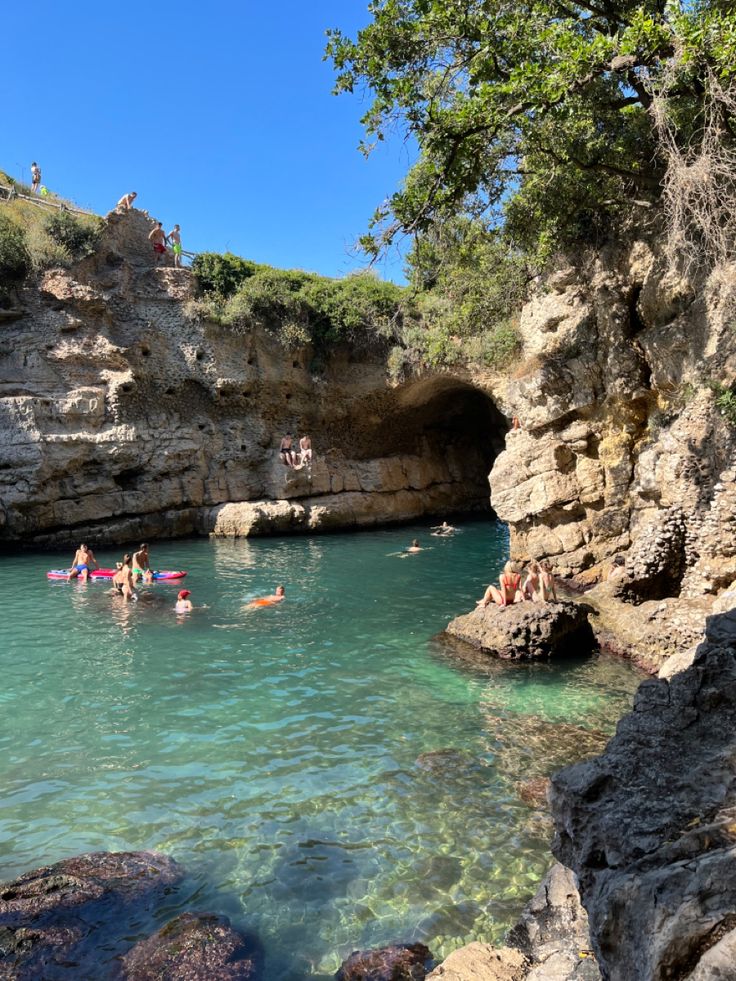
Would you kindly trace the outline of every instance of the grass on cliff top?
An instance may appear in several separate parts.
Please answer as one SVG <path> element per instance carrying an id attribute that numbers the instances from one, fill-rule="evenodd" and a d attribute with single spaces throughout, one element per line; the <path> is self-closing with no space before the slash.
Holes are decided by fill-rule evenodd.
<path id="1" fill-rule="evenodd" d="M 76 215 L 70 211 L 16 198 L 9 202 L 3 198 L 0 202 L 0 295 L 7 295 L 11 287 L 23 281 L 28 275 L 53 266 L 65 266 L 93 251 L 102 226 L 102 219 L 95 215 Z M 29 186 L 14 180 L 0 170 L 0 185 L 14 186 L 20 194 L 32 194 Z M 77 208 L 76 203 L 50 193 L 43 201 L 49 204 L 63 205 L 67 208 Z"/>

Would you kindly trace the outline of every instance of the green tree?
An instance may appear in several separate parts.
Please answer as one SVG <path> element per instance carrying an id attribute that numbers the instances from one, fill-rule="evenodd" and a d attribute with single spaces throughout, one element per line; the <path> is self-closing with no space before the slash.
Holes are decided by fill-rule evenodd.
<path id="1" fill-rule="evenodd" d="M 652 112 L 653 100 L 663 98 L 678 141 L 685 147 L 697 142 L 704 98 L 712 78 L 729 87 L 736 81 L 736 14 L 731 0 L 372 0 L 372 22 L 353 40 L 330 30 L 327 51 L 337 70 L 336 92 L 366 87 L 373 100 L 363 119 L 369 141 L 381 140 L 396 125 L 417 142 L 420 156 L 401 187 L 375 215 L 372 234 L 363 239 L 365 248 L 376 253 L 400 232 L 418 233 L 459 213 L 495 213 L 506 218 L 510 234 L 524 246 L 531 226 L 535 234 L 576 238 L 594 228 L 602 213 L 641 207 L 659 198 L 666 168 Z M 736 121 L 726 102 L 721 105 L 722 140 L 734 143 Z"/>
<path id="2" fill-rule="evenodd" d="M 0 300 L 6 299 L 12 286 L 18 285 L 24 279 L 30 270 L 31 262 L 22 228 L 16 224 L 4 215 L 0 214 Z"/>

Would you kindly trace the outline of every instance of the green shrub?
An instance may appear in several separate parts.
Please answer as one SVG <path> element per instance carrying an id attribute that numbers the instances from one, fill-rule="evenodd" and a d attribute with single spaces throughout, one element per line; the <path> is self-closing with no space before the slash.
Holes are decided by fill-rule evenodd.
<path id="1" fill-rule="evenodd" d="M 11 287 L 23 281 L 31 268 L 31 260 L 27 247 L 23 230 L 16 224 L 4 215 L 0 214 L 0 294 L 6 295 Z"/>
<path id="2" fill-rule="evenodd" d="M 721 413 L 731 425 L 736 426 L 736 393 L 732 387 L 727 387 L 718 385 L 714 385 L 715 403 Z"/>
<path id="3" fill-rule="evenodd" d="M 80 220 L 68 211 L 61 210 L 49 216 L 44 223 L 44 230 L 53 243 L 64 248 L 74 260 L 91 254 L 94 250 L 100 234 L 102 226 L 97 219 Z"/>
<path id="4" fill-rule="evenodd" d="M 225 299 L 233 295 L 248 278 L 254 275 L 258 267 L 255 263 L 241 258 L 231 253 L 220 254 L 214 253 L 202 253 L 193 260 L 192 270 L 196 278 L 199 291 L 206 294 L 213 293 Z"/>

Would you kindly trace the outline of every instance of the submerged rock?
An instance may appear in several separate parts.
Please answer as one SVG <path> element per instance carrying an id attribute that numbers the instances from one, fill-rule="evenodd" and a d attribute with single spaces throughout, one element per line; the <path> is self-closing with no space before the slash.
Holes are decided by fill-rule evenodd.
<path id="1" fill-rule="evenodd" d="M 549 777 L 535 777 L 519 782 L 517 787 L 521 800 L 529 806 L 536 808 L 546 808 L 548 804 L 547 796 L 550 785 L 550 781 Z"/>
<path id="2" fill-rule="evenodd" d="M 260 953 L 240 934 L 231 928 L 227 918 L 211 914 L 195 914 L 185 913 L 178 916 L 155 934 L 135 945 L 122 960 L 122 981 L 251 981 L 258 976 Z"/>
<path id="3" fill-rule="evenodd" d="M 602 757 L 568 768 L 553 778 L 550 797 L 558 831 L 553 850 L 579 877 L 581 895 L 589 916 L 591 936 L 604 976 L 611 981 L 649 981 L 654 978 L 725 978 L 734 976 L 732 951 L 736 937 L 736 781 L 733 776 L 736 753 L 736 611 L 708 618 L 705 638 L 691 667 L 666 680 L 646 680 L 639 688 L 632 713 L 624 717 Z"/>
<path id="4" fill-rule="evenodd" d="M 356 951 L 347 958 L 336 975 L 336 981 L 423 981 L 433 958 L 427 947 L 420 943 L 410 945 L 398 944 L 370 951 Z"/>
<path id="5" fill-rule="evenodd" d="M 573 602 L 539 603 L 526 602 L 503 608 L 495 605 L 480 607 L 451 621 L 446 628 L 447 633 L 499 658 L 513 660 L 547 658 L 565 655 L 578 655 L 591 652 L 596 645 L 584 606 Z"/>
<path id="6" fill-rule="evenodd" d="M 177 863 L 163 854 L 144 852 L 88 853 L 28 872 L 14 880 L 0 885 L 0 977 L 20 981 L 51 981 L 58 978 L 104 977 L 104 970 L 100 965 L 109 959 L 111 948 L 124 937 L 131 914 L 140 924 L 140 917 L 150 914 L 155 900 L 182 878 L 182 872 Z"/>

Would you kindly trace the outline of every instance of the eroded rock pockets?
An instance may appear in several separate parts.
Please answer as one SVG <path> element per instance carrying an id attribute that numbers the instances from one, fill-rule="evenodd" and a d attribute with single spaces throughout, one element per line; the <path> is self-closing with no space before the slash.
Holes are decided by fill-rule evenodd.
<path id="1" fill-rule="evenodd" d="M 603 976 L 611 981 L 655 981 L 667 978 L 695 979 L 733 976 L 733 952 L 736 946 L 736 788 L 733 763 L 736 744 L 736 610 L 708 619 L 705 638 L 691 667 L 666 680 L 644 681 L 637 694 L 632 713 L 623 718 L 602 757 L 567 768 L 553 778 L 550 796 L 557 829 L 553 852 L 576 872 Z"/>
<path id="2" fill-rule="evenodd" d="M 508 427 L 486 386 L 467 371 L 435 373 L 393 388 L 388 382 L 383 348 L 338 346 L 316 376 L 308 348 L 288 352 L 265 330 L 236 331 L 188 315 L 193 283 L 187 270 L 151 268 L 145 215 L 111 216 L 96 254 L 68 270 L 53 270 L 24 291 L 25 315 L 7 326 L 0 349 L 0 541 L 67 545 L 80 536 L 118 541 L 146 532 L 149 537 L 207 532 L 212 509 L 229 502 L 297 500 L 324 505 L 310 527 L 346 527 L 463 510 L 490 510 L 488 475 Z M 287 431 L 311 434 L 319 467 L 298 476 L 286 472 L 278 457 L 279 438 Z M 342 508 L 329 499 L 357 494 Z"/>

